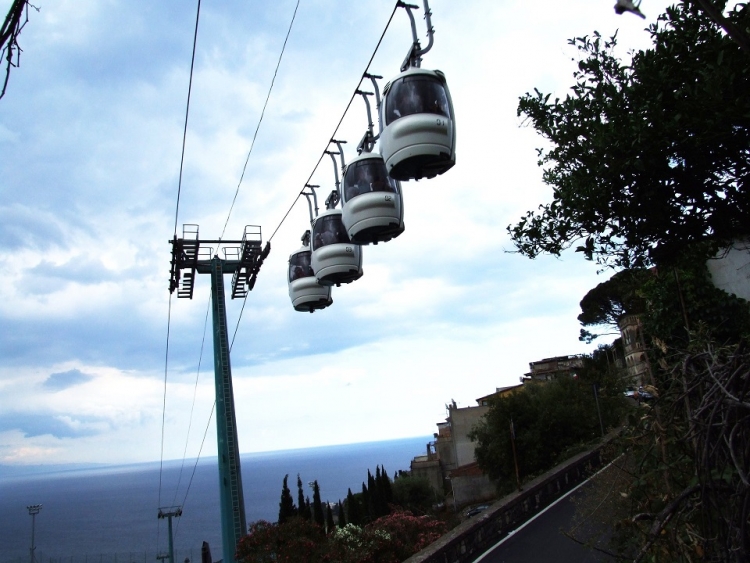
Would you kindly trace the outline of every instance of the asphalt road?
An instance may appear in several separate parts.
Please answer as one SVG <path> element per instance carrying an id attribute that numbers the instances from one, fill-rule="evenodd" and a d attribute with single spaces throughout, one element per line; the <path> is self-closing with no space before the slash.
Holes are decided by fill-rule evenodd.
<path id="1" fill-rule="evenodd" d="M 474 561 L 484 563 L 592 563 L 616 561 L 616 558 L 576 542 L 565 535 L 564 529 L 581 541 L 593 541 L 605 548 L 609 531 L 607 527 L 594 519 L 589 520 L 572 530 L 576 506 L 575 499 L 580 499 L 587 491 L 589 484 L 585 484 L 572 495 L 562 499 L 512 534 L 508 536 L 493 548 Z"/>

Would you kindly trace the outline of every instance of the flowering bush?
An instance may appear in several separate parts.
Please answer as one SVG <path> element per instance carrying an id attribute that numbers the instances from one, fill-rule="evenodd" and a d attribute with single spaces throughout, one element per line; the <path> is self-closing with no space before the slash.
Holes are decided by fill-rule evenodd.
<path id="1" fill-rule="evenodd" d="M 237 551 L 237 559 L 246 563 L 315 563 L 335 560 L 329 558 L 325 533 L 321 527 L 314 523 L 294 516 L 281 525 L 260 520 L 250 525 L 248 535 L 242 538 L 238 544 Z"/>
<path id="2" fill-rule="evenodd" d="M 342 563 L 398 563 L 430 544 L 446 532 L 444 523 L 425 516 L 418 517 L 406 511 L 400 510 L 386 516 L 382 517 L 362 528 L 350 524 L 331 535 L 329 545 L 329 552 L 335 561 Z"/>
<path id="3" fill-rule="evenodd" d="M 320 562 L 343 563 L 398 563 L 430 544 L 446 532 L 445 524 L 426 516 L 415 516 L 408 511 L 399 510 L 378 519 L 363 528 L 350 524 L 334 531 L 327 537 L 319 525 L 301 518 L 292 518 L 282 525 L 261 521 L 254 522 L 250 527 L 249 534 L 238 543 L 237 560 L 247 563 L 316 563 Z"/>

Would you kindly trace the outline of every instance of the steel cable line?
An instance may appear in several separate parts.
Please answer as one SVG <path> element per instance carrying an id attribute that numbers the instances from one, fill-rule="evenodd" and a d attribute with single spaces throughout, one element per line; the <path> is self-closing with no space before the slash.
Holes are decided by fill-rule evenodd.
<path id="1" fill-rule="evenodd" d="M 298 0 L 282 48 L 267 96 L 251 144 L 238 185 L 236 189 L 220 239 L 223 238 L 245 174 L 251 153 L 255 143 L 275 81 L 294 21 L 298 10 L 299 0 Z M 198 455 L 186 491 L 182 505 L 186 502 L 197 467 L 216 404 L 214 401 Z M 399 4 L 397 3 L 392 12 L 372 54 L 369 60 L 363 75 L 368 72 L 394 16 Z M 303 189 L 297 196 L 268 240 L 268 243 L 274 237 L 302 194 Z M 334 138 L 344 119 L 356 95 L 356 87 L 344 111 L 335 128 L 331 138 Z M 246 294 L 243 303 L 230 346 L 231 351 L 245 307 L 247 299 Z M 323 151 L 306 182 L 308 183 L 316 171 L 325 154 Z M 177 213 L 175 219 L 175 237 L 177 226 Z M 161 469 L 160 471 L 160 496 L 161 494 Z M 181 161 L 180 184 L 182 173 L 182 163 Z M 202 345 L 199 366 L 202 360 Z M 193 68 L 191 63 L 191 84 Z M 165 396 L 166 394 L 166 373 L 165 375 Z M 183 139 L 183 159 L 184 155 L 184 134 Z M 194 43 L 193 62 L 195 51 L 195 41 Z M 196 37 L 197 35 L 197 20 L 196 22 Z M 186 120 L 185 131 L 187 126 L 187 113 Z M 178 192 L 178 206 L 179 204 L 179 190 Z M 162 451 L 163 449 L 163 436 L 162 438 Z M 177 525 L 179 530 L 179 520 Z"/>
<path id="2" fill-rule="evenodd" d="M 176 501 L 180 486 L 187 453 L 195 405 L 197 394 L 198 384 L 201 368 L 204 348 L 207 330 L 207 324 L 210 310 L 211 296 L 209 296 L 204 322 L 203 336 L 200 351 L 194 387 L 194 391 L 193 396 L 189 419 L 189 423 L 185 443 L 182 462 L 173 500 L 173 505 L 176 505 Z"/>
<path id="3" fill-rule="evenodd" d="M 277 75 L 286 47 L 296 16 L 300 0 L 297 1 L 293 14 L 277 63 L 262 111 L 252 139 L 251 144 L 231 205 L 220 238 L 223 239 L 228 223 L 236 201 L 247 167 L 264 115 L 270 98 Z"/>
<path id="4" fill-rule="evenodd" d="M 345 109 L 330 138 L 334 139 L 353 101 L 357 94 L 356 92 L 362 79 L 369 71 L 370 66 L 375 57 L 396 12 L 401 2 L 397 2 L 379 39 L 377 44 L 359 81 Z M 276 228 L 268 240 L 270 242 L 286 219 L 291 211 L 294 207 L 304 191 L 304 186 L 296 197 Z M 305 185 L 309 183 L 321 162 L 326 154 L 324 149 L 314 167 L 311 173 L 305 183 Z"/>
<path id="5" fill-rule="evenodd" d="M 178 220 L 182 178 L 183 174 L 186 139 L 193 74 L 200 14 L 200 8 L 201 0 L 198 0 L 190 66 L 188 92 L 187 96 L 180 163 L 175 211 L 174 236 L 176 239 Z M 172 299 L 172 293 L 170 293 L 168 307 L 167 330 L 165 352 L 164 383 L 162 407 L 162 419 L 160 453 L 159 483 L 158 490 L 158 505 L 161 506 L 164 452 L 165 425 L 169 351 Z M 159 548 L 160 532 L 160 527 L 157 520 L 157 553 Z"/>
<path id="6" fill-rule="evenodd" d="M 297 0 L 293 14 L 282 47 L 267 95 L 251 144 L 223 229 L 219 240 L 223 239 L 239 192 L 256 139 L 268 104 L 289 37 L 295 20 L 299 5 L 299 0 Z M 187 452 L 190 431 L 199 375 L 202 362 L 209 309 L 207 309 L 204 325 L 204 330 L 194 391 L 193 404 L 191 412 L 182 464 L 174 498 L 176 500 L 178 493 Z M 183 506 L 187 499 L 197 467 L 216 404 L 214 401 L 200 448 L 186 489 Z M 184 150 L 185 134 L 183 140 L 183 158 Z M 243 311 L 247 297 L 243 302 Z M 175 223 L 175 237 L 176 233 L 177 223 Z M 192 56 L 194 62 L 195 49 Z M 192 64 L 191 66 L 191 81 L 192 79 Z M 182 171 L 182 163 L 181 165 L 180 179 Z M 179 529 L 179 520 L 176 527 Z M 197 21 L 196 23 L 196 35 L 197 33 Z M 161 475 L 160 477 L 160 488 L 161 486 Z M 187 117 L 185 131 L 187 127 Z"/>
<path id="7" fill-rule="evenodd" d="M 372 54 L 363 73 L 362 77 L 368 73 L 371 64 L 375 57 L 396 12 L 399 6 L 398 2 L 394 8 Z M 278 231 L 302 195 L 304 187 L 297 195 L 268 240 L 269 243 Z M 356 95 L 356 91 L 362 79 L 361 78 L 333 132 L 330 138 L 335 138 L 337 132 L 347 114 L 350 107 Z M 230 344 L 230 352 L 237 334 L 244 310 L 247 299 L 246 295 L 236 324 L 232 340 Z M 326 153 L 322 152 L 312 171 L 305 182 L 305 185 L 309 183 L 324 157 Z"/>
<path id="8" fill-rule="evenodd" d="M 192 473 L 183 499 L 182 506 L 186 504 L 189 492 L 197 469 L 198 461 L 199 461 L 206 438 L 215 410 L 216 404 L 216 400 L 214 400 L 211 411 L 204 432 L 201 444 L 196 461 L 193 467 Z M 179 529 L 179 525 L 180 521 L 178 521 L 175 532 L 175 538 Z"/>

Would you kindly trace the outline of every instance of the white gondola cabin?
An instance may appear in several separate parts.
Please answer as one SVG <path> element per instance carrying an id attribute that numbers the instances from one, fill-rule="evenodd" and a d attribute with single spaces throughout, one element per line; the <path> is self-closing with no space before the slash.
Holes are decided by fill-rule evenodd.
<path id="1" fill-rule="evenodd" d="M 380 154 L 372 152 L 363 152 L 349 163 L 344 173 L 342 195 L 343 212 L 342 220 L 351 241 L 357 244 L 368 244 L 388 241 L 398 236 L 404 231 L 403 211 L 403 202 L 400 183 L 389 176 L 384 162 Z"/>
<path id="2" fill-rule="evenodd" d="M 310 246 L 306 244 L 297 251 L 290 255 L 288 273 L 288 287 L 290 299 L 295 310 L 303 312 L 311 312 L 328 307 L 332 304 L 331 287 L 319 284 L 315 277 L 311 264 L 311 253 Z"/>
<path id="3" fill-rule="evenodd" d="M 361 246 L 351 242 L 342 220 L 342 211 L 338 209 L 328 209 L 315 218 L 312 231 L 312 254 L 311 265 L 318 283 L 325 286 L 339 285 L 349 283 L 358 279 L 363 275 Z"/>
<path id="4" fill-rule="evenodd" d="M 429 70 L 411 66 L 386 85 L 380 111 L 383 130 L 380 136 L 380 150 L 390 177 L 403 181 L 413 179 L 432 178 L 449 170 L 455 163 L 456 128 L 452 102 L 444 74 L 438 70 Z"/>

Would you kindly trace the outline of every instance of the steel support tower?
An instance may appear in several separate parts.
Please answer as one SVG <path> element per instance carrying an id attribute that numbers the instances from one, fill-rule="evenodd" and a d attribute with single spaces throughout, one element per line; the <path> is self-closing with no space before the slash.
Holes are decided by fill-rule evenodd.
<path id="1" fill-rule="evenodd" d="M 169 550 L 166 558 L 163 554 L 157 555 L 157 559 L 163 562 L 164 559 L 168 559 L 170 563 L 175 563 L 174 558 L 173 532 L 172 519 L 175 517 L 179 517 L 182 515 L 182 511 L 181 507 L 171 507 L 167 508 L 160 508 L 158 514 L 158 519 L 168 518 Z"/>
<path id="2" fill-rule="evenodd" d="M 261 266 L 270 251 L 270 242 L 261 250 L 261 230 L 259 226 L 246 226 L 242 240 L 199 240 L 198 225 L 186 224 L 183 228 L 183 237 L 169 241 L 172 245 L 170 293 L 177 291 L 178 298 L 192 298 L 196 273 L 211 275 L 212 291 L 213 333 L 216 398 L 216 411 L 223 560 L 227 562 L 234 561 L 237 543 L 247 532 L 233 391 L 225 303 L 224 274 L 233 274 L 231 298 L 244 298 L 253 289 Z M 222 248 L 225 258 L 220 258 L 211 245 Z"/>

